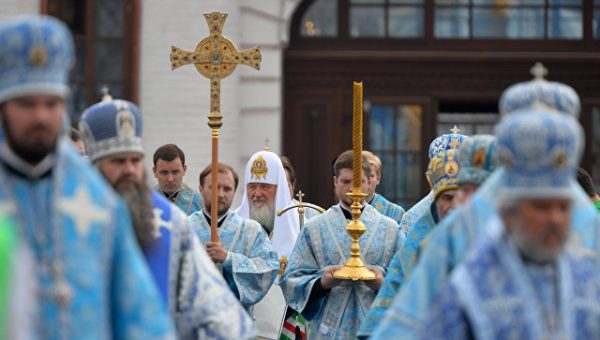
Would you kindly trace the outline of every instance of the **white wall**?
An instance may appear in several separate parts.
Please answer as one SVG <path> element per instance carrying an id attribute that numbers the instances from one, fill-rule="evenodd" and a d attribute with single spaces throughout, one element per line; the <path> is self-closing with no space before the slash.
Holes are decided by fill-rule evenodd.
<path id="1" fill-rule="evenodd" d="M 40 14 L 40 0 L 0 0 L 0 21 L 17 15 L 34 14 Z"/>

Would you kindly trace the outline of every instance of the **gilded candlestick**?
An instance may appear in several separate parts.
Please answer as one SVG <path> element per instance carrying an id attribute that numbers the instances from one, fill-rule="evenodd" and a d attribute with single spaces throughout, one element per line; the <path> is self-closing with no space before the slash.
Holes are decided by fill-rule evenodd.
<path id="1" fill-rule="evenodd" d="M 359 242 L 358 241 L 360 237 L 366 230 L 365 226 L 359 219 L 362 207 L 360 200 L 368 195 L 361 192 L 362 176 L 362 121 L 363 117 L 362 108 L 362 100 L 363 90 L 362 83 L 354 82 L 353 93 L 353 185 L 352 192 L 346 194 L 354 200 L 351 206 L 352 219 L 347 226 L 347 232 L 352 237 L 351 254 L 344 267 L 334 272 L 333 276 L 338 279 L 361 280 L 371 280 L 375 279 L 375 273 L 366 268 L 361 258 Z"/>

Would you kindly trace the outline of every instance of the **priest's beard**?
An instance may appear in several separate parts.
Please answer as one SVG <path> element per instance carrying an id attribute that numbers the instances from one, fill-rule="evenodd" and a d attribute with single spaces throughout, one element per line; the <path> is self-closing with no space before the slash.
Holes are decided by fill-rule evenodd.
<path id="1" fill-rule="evenodd" d="M 217 212 L 218 217 L 220 217 L 224 215 L 224 214 L 228 212 L 231 205 L 230 203 L 227 203 L 225 199 L 219 199 L 218 197 Z M 212 203 L 210 199 L 205 201 L 206 212 L 207 211 L 209 215 L 212 214 Z"/>
<path id="2" fill-rule="evenodd" d="M 4 115 L 1 115 L 1 120 L 4 130 L 7 142 L 13 152 L 26 162 L 33 165 L 37 164 L 45 158 L 49 154 L 55 150 L 57 145 L 59 132 L 57 131 L 51 131 L 50 127 L 44 124 L 37 124 L 29 127 L 20 133 L 16 133 Z M 30 137 L 32 132 L 42 132 L 46 133 L 43 137 L 33 141 Z"/>
<path id="3" fill-rule="evenodd" d="M 521 221 L 518 221 L 512 226 L 510 235 L 516 245 L 518 250 L 525 259 L 541 264 L 547 264 L 556 260 L 562 251 L 568 239 L 568 234 L 562 232 L 559 226 L 550 225 L 538 232 L 541 233 L 535 237 L 534 237 L 525 231 L 521 224 Z M 559 238 L 560 242 L 559 244 L 553 247 L 547 246 L 543 244 L 543 240 L 551 236 Z"/>
<path id="4" fill-rule="evenodd" d="M 274 203 L 264 205 L 260 207 L 255 206 L 253 201 L 250 201 L 249 214 L 251 219 L 255 220 L 271 233 L 274 227 L 275 212 L 275 208 Z"/>
<path id="5" fill-rule="evenodd" d="M 130 175 L 126 175 L 121 177 L 112 185 L 125 201 L 128 207 L 131 216 L 134 229 L 138 242 L 142 249 L 146 249 L 155 239 L 154 230 L 154 222 L 153 207 L 151 199 L 151 191 L 145 181 L 146 175 L 144 171 L 144 177 L 141 181 Z"/>

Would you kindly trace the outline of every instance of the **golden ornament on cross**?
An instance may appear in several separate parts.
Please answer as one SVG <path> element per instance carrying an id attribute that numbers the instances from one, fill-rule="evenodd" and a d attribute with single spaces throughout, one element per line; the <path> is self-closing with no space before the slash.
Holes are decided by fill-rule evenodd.
<path id="1" fill-rule="evenodd" d="M 220 111 L 220 80 L 231 74 L 238 64 L 246 64 L 260 71 L 261 54 L 258 46 L 248 50 L 238 52 L 233 42 L 222 35 L 223 26 L 227 17 L 226 13 L 213 12 L 204 14 L 210 30 L 210 35 L 199 42 L 194 51 L 186 51 L 172 45 L 170 57 L 172 70 L 188 64 L 193 64 L 199 73 L 210 79 L 210 110 L 208 116 L 208 124 L 212 131 L 212 156 L 211 183 L 217 183 L 218 147 L 219 129 L 222 125 L 222 115 Z M 212 190 L 211 195 L 211 240 L 213 242 L 218 241 L 217 226 L 217 190 Z"/>
<path id="2" fill-rule="evenodd" d="M 210 104 L 209 125 L 211 128 L 222 125 L 222 116 L 220 112 L 220 81 L 231 74 L 235 69 L 238 64 L 246 64 L 260 71 L 260 63 L 262 59 L 258 46 L 248 50 L 238 52 L 233 42 L 222 35 L 222 31 L 224 23 L 227 17 L 226 13 L 213 12 L 204 14 L 210 30 L 210 35 L 199 42 L 193 52 L 180 49 L 172 45 L 170 57 L 172 70 L 188 64 L 194 64 L 198 72 L 211 80 L 210 92 Z"/>

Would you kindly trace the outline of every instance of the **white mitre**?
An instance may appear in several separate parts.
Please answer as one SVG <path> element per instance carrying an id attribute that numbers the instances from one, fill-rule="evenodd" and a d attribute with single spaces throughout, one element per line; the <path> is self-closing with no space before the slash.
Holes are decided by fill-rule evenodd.
<path id="1" fill-rule="evenodd" d="M 244 193 L 242 202 L 240 206 L 236 211 L 242 218 L 250 218 L 247 185 L 251 183 L 259 183 L 276 185 L 277 189 L 275 199 L 275 212 L 292 204 L 291 193 L 290 193 L 284 168 L 278 155 L 270 151 L 258 151 L 251 156 L 246 166 L 244 184 Z M 299 232 L 299 220 L 297 210 L 293 209 L 280 216 L 276 216 L 274 222 L 274 227 L 271 240 L 272 244 L 280 259 L 284 256 L 288 259 L 292 251 Z"/>

